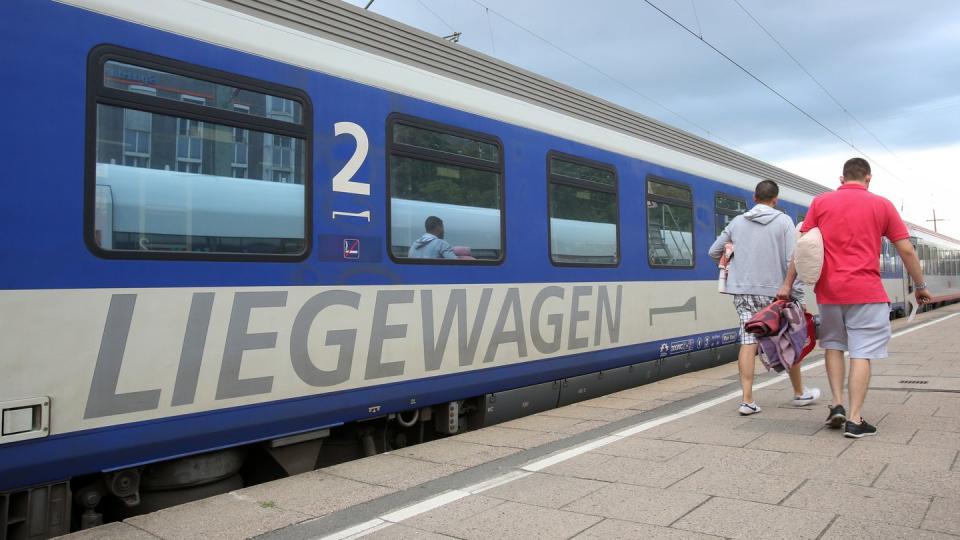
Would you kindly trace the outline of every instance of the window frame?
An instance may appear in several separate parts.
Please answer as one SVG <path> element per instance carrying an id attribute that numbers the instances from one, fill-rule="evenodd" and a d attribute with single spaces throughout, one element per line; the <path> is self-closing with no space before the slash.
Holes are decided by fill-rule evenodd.
<path id="1" fill-rule="evenodd" d="M 648 267 L 653 270 L 671 269 L 696 270 L 697 254 L 696 243 L 696 221 L 694 193 L 692 185 L 651 174 L 646 176 L 643 188 L 644 198 L 643 202 L 645 210 L 644 227 L 647 233 L 645 240 Z M 651 201 L 677 205 L 683 205 L 690 208 L 691 214 L 691 265 L 677 265 L 653 264 L 650 257 L 649 220 L 650 209 L 646 202 Z M 667 185 L 687 191 L 690 195 L 690 202 L 659 195 L 650 195 L 648 186 L 651 181 Z"/>
<path id="2" fill-rule="evenodd" d="M 550 149 L 546 154 L 545 164 L 546 168 L 546 199 L 547 237 L 547 256 L 550 263 L 556 267 L 578 267 L 617 268 L 622 264 L 621 239 L 621 224 L 619 182 L 619 177 L 617 169 L 614 165 Z M 613 194 L 615 198 L 616 230 L 616 260 L 612 263 L 573 262 L 555 261 L 552 253 L 551 194 L 551 187 L 554 183 L 568 187 L 581 188 Z M 612 173 L 614 182 L 612 188 L 587 181 L 559 175 L 554 175 L 551 171 L 551 162 L 554 158 L 563 161 L 607 171 Z"/>
<path id="3" fill-rule="evenodd" d="M 86 115 L 84 150 L 85 161 L 84 184 L 83 238 L 88 250 L 98 257 L 109 259 L 300 262 L 309 258 L 313 248 L 313 107 L 309 95 L 303 90 L 109 44 L 92 47 L 87 60 L 87 92 L 85 97 Z M 182 119 L 213 123 L 229 128 L 239 128 L 301 139 L 304 145 L 304 222 L 303 251 L 293 254 L 185 252 L 159 251 L 110 250 L 100 247 L 95 240 L 95 213 L 97 150 L 97 113 L 99 105 L 130 109 Z M 298 124 L 257 117 L 238 111 L 220 109 L 107 87 L 104 83 L 104 68 L 108 61 L 115 61 L 251 91 L 271 96 L 283 97 L 300 103 L 302 110 L 302 123 Z"/>
<path id="4" fill-rule="evenodd" d="M 744 213 L 749 210 L 748 204 L 745 197 L 740 197 L 723 192 L 717 191 L 714 196 L 714 208 L 715 230 L 719 236 L 723 229 L 716 230 L 718 224 L 716 221 L 718 215 L 723 215 L 730 216 L 731 219 Z M 744 206 L 744 211 L 734 215 L 729 209 L 721 209 L 718 204 L 721 197 L 727 199 L 742 202 Z"/>
<path id="5" fill-rule="evenodd" d="M 495 266 L 504 264 L 507 255 L 506 215 L 507 211 L 504 144 L 501 139 L 494 135 L 401 113 L 390 113 L 386 119 L 385 183 L 386 249 L 390 261 L 400 264 L 426 265 L 483 266 Z M 391 165 L 394 156 L 483 170 L 499 174 L 498 196 L 500 201 L 500 255 L 498 259 L 425 259 L 394 256 L 393 252 L 392 223 L 392 188 Z M 393 129 L 396 124 L 467 138 L 496 146 L 498 150 L 499 159 L 496 163 L 482 159 L 452 154 L 394 142 Z"/>

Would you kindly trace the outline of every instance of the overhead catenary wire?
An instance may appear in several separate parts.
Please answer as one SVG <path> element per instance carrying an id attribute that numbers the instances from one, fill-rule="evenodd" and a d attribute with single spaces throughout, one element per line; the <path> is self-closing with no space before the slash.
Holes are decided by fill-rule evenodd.
<path id="1" fill-rule="evenodd" d="M 519 29 L 595 72 L 654 105 L 700 130 L 709 137 L 720 141 L 728 146 L 740 150 L 737 146 L 714 133 L 709 129 L 641 92 L 626 82 L 612 75 L 554 43 L 528 28 L 514 21 L 505 15 L 491 8 L 479 0 L 470 0 L 486 10 L 488 14 L 492 13 L 511 25 Z"/>
<path id="2" fill-rule="evenodd" d="M 429 12 L 437 19 L 440 21 L 449 29 L 451 33 L 455 33 L 458 31 L 442 17 L 432 9 L 422 0 L 416 0 L 420 5 Z"/>
<path id="3" fill-rule="evenodd" d="M 777 39 L 772 34 L 752 13 L 743 6 L 739 0 L 733 0 L 742 11 L 805 73 L 834 103 L 834 104 L 857 124 L 862 129 L 867 133 L 881 146 L 889 153 L 898 159 L 901 158 L 894 152 L 871 130 L 865 125 L 838 100 L 799 60 Z"/>
<path id="4" fill-rule="evenodd" d="M 650 6 L 694 37 L 709 47 L 721 56 L 796 110 L 857 152 L 876 164 L 900 182 L 906 183 L 891 171 L 883 166 L 881 162 L 872 157 L 822 122 L 761 79 L 708 41 L 655 4 L 650 0 L 643 0 Z"/>

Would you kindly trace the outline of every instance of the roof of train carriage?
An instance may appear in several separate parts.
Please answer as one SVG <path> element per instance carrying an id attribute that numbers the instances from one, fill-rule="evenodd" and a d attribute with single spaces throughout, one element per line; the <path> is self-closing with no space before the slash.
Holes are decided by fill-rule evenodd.
<path id="1" fill-rule="evenodd" d="M 747 174 L 772 179 L 783 185 L 814 195 L 832 190 L 815 182 L 599 98 L 398 22 L 338 0 L 207 0 L 207 1 L 388 58 L 518 99 L 675 150 L 696 156 Z"/>

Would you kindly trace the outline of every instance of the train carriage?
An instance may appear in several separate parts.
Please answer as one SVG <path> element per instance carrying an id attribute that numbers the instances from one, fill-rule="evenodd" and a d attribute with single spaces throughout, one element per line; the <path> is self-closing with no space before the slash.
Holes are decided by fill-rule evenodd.
<path id="1" fill-rule="evenodd" d="M 8 238 L 0 278 L 0 527 L 13 538 L 27 524 L 54 534 L 108 517 L 140 512 L 259 480 L 248 464 L 269 462 L 278 474 L 293 473 L 515 417 L 736 358 L 737 320 L 728 298 L 716 293 L 716 266 L 704 251 L 729 219 L 749 208 L 754 183 L 768 177 L 781 183 L 781 209 L 797 221 L 814 196 L 826 188 L 733 151 L 418 31 L 337 2 L 165 1 L 162 6 L 113 0 L 11 1 L 0 4 L 4 73 L 11 75 L 0 92 L 10 107 L 0 134 L 7 160 L 1 218 Z M 929 246 L 927 268 L 944 303 L 957 298 L 957 242 L 919 230 L 918 245 Z M 431 215 L 442 219 L 455 259 L 427 259 L 410 256 Z M 909 292 L 902 268 L 887 250 L 880 261 L 895 307 Z M 38 515 L 17 513 L 24 501 L 47 500 L 49 510 Z"/>

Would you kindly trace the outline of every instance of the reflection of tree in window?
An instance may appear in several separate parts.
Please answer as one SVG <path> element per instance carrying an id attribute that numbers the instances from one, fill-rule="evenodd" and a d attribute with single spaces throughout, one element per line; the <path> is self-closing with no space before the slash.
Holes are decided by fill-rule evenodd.
<path id="1" fill-rule="evenodd" d="M 693 220 L 692 193 L 688 187 L 660 182 L 647 179 L 648 259 L 651 266 L 693 266 Z"/>
<path id="2" fill-rule="evenodd" d="M 613 265 L 619 260 L 617 236 L 618 224 L 618 207 L 616 177 L 612 169 L 551 156 L 548 180 L 549 187 L 550 247 L 551 258 L 555 263 L 598 264 Z"/>
<path id="3" fill-rule="evenodd" d="M 392 196 L 412 200 L 487 208 L 499 208 L 499 174 L 489 171 L 479 170 L 451 164 L 441 164 L 418 159 L 403 157 L 396 157 L 391 160 Z"/>

